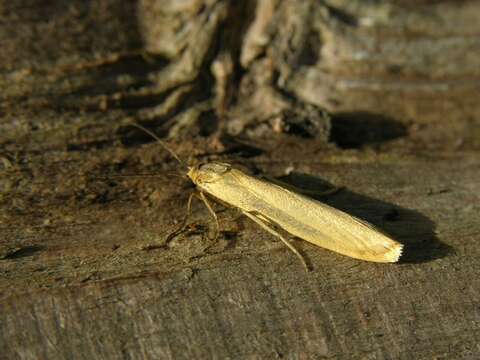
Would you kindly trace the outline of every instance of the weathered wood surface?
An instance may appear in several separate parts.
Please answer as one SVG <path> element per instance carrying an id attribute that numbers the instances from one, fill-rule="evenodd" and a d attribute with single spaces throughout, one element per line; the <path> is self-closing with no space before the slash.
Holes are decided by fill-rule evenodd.
<path id="1" fill-rule="evenodd" d="M 46 234 L 23 240 L 41 247 L 2 260 L 1 349 L 6 358 L 213 358 L 321 358 L 325 357 L 348 358 L 475 358 L 479 351 L 479 331 L 478 228 L 479 224 L 478 159 L 463 157 L 444 160 L 398 161 L 352 162 L 304 164 L 300 168 L 367 196 L 356 200 L 349 192 L 331 197 L 330 204 L 350 209 L 375 222 L 407 244 L 406 256 L 412 262 L 395 265 L 381 265 L 355 261 L 300 242 L 296 243 L 310 259 L 315 271 L 307 274 L 294 255 L 246 220 L 241 221 L 245 228 L 233 239 L 214 244 L 198 235 L 183 238 L 166 249 L 141 250 L 166 231 L 161 226 L 166 211 L 177 214 L 179 201 L 152 212 L 133 199 L 119 211 L 113 204 L 101 206 L 95 213 L 97 219 L 93 221 L 79 211 L 74 216 L 79 225 L 68 229 L 54 223 L 42 229 Z M 399 213 L 389 221 L 381 219 L 393 207 Z M 440 241 L 452 248 L 452 253 L 440 245 Z M 28 228 L 8 232 L 17 235 Z"/>
<path id="2" fill-rule="evenodd" d="M 240 3 L 216 0 L 166 1 L 53 1 L 49 2 L 0 1 L 0 70 L 0 359 L 71 358 L 203 358 L 476 359 L 480 353 L 479 261 L 480 211 L 480 138 L 478 90 L 478 55 L 480 23 L 473 18 L 480 8 L 476 1 L 384 1 L 369 5 L 356 1 L 294 2 L 276 0 Z M 232 160 L 255 171 L 282 177 L 299 186 L 318 190 L 332 184 L 346 189 L 322 200 L 374 223 L 407 245 L 402 264 L 373 264 L 346 258 L 296 240 L 315 270 L 306 274 L 299 262 L 283 245 L 231 209 L 218 208 L 223 232 L 217 242 L 208 239 L 208 212 L 197 203 L 189 230 L 167 244 L 165 238 L 183 216 L 190 188 L 179 178 L 169 175 L 177 164 L 148 137 L 126 125 L 134 119 L 162 134 L 183 158 Z M 156 178 L 117 177 L 145 173 L 162 174 Z"/>

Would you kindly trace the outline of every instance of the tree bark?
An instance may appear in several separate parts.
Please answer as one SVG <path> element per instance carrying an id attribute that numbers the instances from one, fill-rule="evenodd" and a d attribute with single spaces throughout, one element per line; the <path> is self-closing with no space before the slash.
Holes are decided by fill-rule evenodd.
<path id="1" fill-rule="evenodd" d="M 480 4 L 475 1 L 403 1 L 175 0 L 8 1 L 0 0 L 0 172 L 0 359 L 71 358 L 257 358 L 474 359 L 480 354 L 479 269 L 480 199 L 480 130 L 478 93 L 480 89 Z M 307 273 L 289 250 L 235 211 L 216 204 L 221 226 L 220 238 L 212 241 L 208 211 L 194 202 L 192 218 L 184 232 L 167 242 L 166 238 L 184 217 L 191 186 L 177 176 L 179 165 L 153 138 L 130 125 L 133 121 L 158 134 L 179 157 L 190 162 L 225 161 L 314 191 L 341 185 L 344 190 L 320 200 L 373 223 L 406 245 L 400 264 L 374 264 L 343 257 L 293 238 L 315 271 Z"/>

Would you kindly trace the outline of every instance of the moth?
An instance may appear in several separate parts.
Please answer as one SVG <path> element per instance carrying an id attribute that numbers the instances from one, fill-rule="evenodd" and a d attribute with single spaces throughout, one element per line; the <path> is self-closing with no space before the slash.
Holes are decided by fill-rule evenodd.
<path id="1" fill-rule="evenodd" d="M 187 166 L 187 176 L 195 185 L 198 190 L 198 194 L 192 193 L 188 201 L 187 218 L 189 213 L 193 196 L 197 195 L 204 203 L 216 221 L 218 233 L 218 219 L 205 194 L 214 199 L 236 208 L 243 214 L 259 225 L 268 232 L 282 240 L 289 249 L 295 253 L 308 270 L 308 267 L 303 257 L 288 240 L 274 229 L 279 227 L 294 236 L 335 252 L 354 258 L 373 262 L 388 263 L 397 262 L 402 254 L 403 245 L 394 240 L 372 225 L 362 220 L 321 202 L 271 182 L 252 176 L 248 175 L 226 163 L 218 162 L 210 162 L 193 166 Z M 175 153 L 168 148 L 154 133 L 137 124 L 132 124 L 153 136 L 171 155 L 184 164 Z"/>

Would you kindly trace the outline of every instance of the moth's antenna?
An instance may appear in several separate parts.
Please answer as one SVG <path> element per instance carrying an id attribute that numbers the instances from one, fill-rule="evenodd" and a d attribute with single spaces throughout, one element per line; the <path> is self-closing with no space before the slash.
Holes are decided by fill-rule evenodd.
<path id="1" fill-rule="evenodd" d="M 185 178 L 185 176 L 176 173 L 166 172 L 168 173 L 160 174 L 108 174 L 107 176 L 103 177 L 95 177 L 95 179 L 107 180 L 115 178 L 158 178 L 165 178 L 165 175 L 174 176 L 182 178 Z"/>
<path id="2" fill-rule="evenodd" d="M 188 165 L 178 157 L 176 153 L 167 146 L 156 134 L 142 126 L 136 123 L 133 122 L 129 124 L 131 125 L 138 128 L 152 137 L 171 155 L 182 165 L 188 168 Z"/>

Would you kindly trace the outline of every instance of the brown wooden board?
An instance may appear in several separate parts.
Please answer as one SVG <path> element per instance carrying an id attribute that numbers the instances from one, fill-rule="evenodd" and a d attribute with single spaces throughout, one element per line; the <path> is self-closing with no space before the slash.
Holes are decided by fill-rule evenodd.
<path id="1" fill-rule="evenodd" d="M 474 1 L 431 1 L 327 2 L 249 1 L 74 1 L 32 2 L 0 0 L 0 223 L 0 359 L 88 359 L 97 358 L 234 359 L 249 358 L 326 359 L 476 359 L 480 353 L 479 262 L 480 214 L 480 138 L 478 90 L 478 36 L 480 23 L 472 18 L 480 6 Z M 147 135 L 128 125 L 132 120 L 141 123 L 161 136 L 184 160 L 201 161 L 217 159 L 315 191 L 341 185 L 342 191 L 318 199 L 373 223 L 406 245 L 399 264 L 374 264 L 343 257 L 297 239 L 292 240 L 314 269 L 307 274 L 296 257 L 281 243 L 233 210 L 215 204 L 222 232 L 217 240 L 210 239 L 214 225 L 202 203 L 195 203 L 188 229 L 167 243 L 165 239 L 183 218 L 191 185 L 177 176 L 177 162 Z"/>

